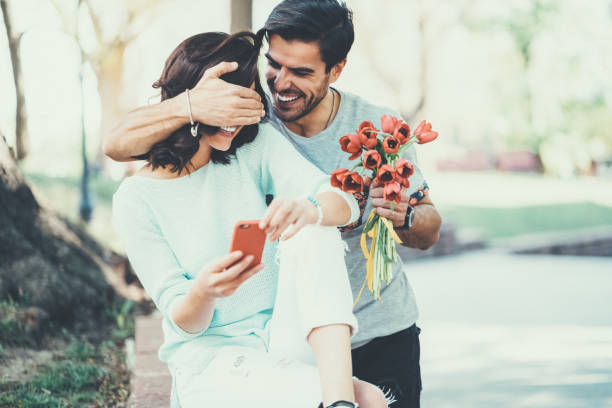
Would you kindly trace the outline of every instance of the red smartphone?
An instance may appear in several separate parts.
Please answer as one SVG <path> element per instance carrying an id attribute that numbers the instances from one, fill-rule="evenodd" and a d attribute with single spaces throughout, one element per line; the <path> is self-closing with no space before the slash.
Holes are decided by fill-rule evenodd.
<path id="1" fill-rule="evenodd" d="M 239 250 L 243 252 L 244 256 L 251 255 L 255 257 L 249 266 L 261 264 L 261 259 L 266 240 L 266 233 L 259 228 L 260 220 L 252 220 L 250 221 L 238 221 L 235 226 L 230 247 L 230 252 Z"/>

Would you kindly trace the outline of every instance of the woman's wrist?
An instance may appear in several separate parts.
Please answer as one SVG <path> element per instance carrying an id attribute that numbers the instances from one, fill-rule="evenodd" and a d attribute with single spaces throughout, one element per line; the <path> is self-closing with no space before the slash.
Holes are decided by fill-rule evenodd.
<path id="1" fill-rule="evenodd" d="M 320 203 L 313 197 L 308 195 L 307 199 L 308 201 L 315 210 L 316 211 L 315 220 L 315 221 L 311 223 L 316 226 L 320 226 L 323 220 L 323 210 Z"/>
<path id="2" fill-rule="evenodd" d="M 216 302 L 216 298 L 210 288 L 207 284 L 206 275 L 205 273 L 200 273 L 196 278 L 193 283 L 187 295 L 191 303 L 202 306 L 206 306 L 210 304 L 214 304 Z"/>
<path id="3" fill-rule="evenodd" d="M 178 300 L 171 311 L 172 319 L 176 325 L 186 332 L 191 334 L 198 333 L 205 329 L 211 322 L 214 309 L 216 303 L 214 298 L 205 298 L 200 295 L 194 285 L 183 298 Z"/>

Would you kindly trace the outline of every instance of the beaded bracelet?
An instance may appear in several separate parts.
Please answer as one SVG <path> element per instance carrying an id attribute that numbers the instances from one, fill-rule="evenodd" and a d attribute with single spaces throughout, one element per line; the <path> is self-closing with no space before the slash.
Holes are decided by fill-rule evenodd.
<path id="1" fill-rule="evenodd" d="M 308 196 L 307 199 L 317 208 L 318 214 L 318 218 L 316 224 L 315 222 L 315 226 L 320 226 L 322 222 L 323 218 L 323 212 L 322 208 L 319 203 L 314 197 L 310 196 Z"/>

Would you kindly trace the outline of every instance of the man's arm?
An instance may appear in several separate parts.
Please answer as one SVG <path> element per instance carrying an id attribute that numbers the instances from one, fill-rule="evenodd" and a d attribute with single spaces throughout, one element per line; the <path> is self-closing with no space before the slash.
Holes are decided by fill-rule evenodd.
<path id="1" fill-rule="evenodd" d="M 237 126 L 257 123 L 264 114 L 260 95 L 252 89 L 228 83 L 218 78 L 224 74 L 235 70 L 239 66 L 234 62 L 223 62 L 205 71 L 201 81 L 190 91 L 191 110 L 194 121 L 214 126 Z M 172 132 L 189 123 L 186 96 L 185 92 L 154 105 L 139 108 L 128 113 L 125 119 L 112 130 L 105 143 L 104 153 L 115 161 L 132 161 L 133 157 L 148 152 L 154 144 L 167 138 Z"/>
<path id="2" fill-rule="evenodd" d="M 167 99 L 157 104 L 139 108 L 128 113 L 124 120 L 112 130 L 104 144 L 104 153 L 113 160 L 122 162 L 136 160 L 132 157 L 148 152 L 154 144 L 165 139 L 173 132 L 189 122 L 186 111 L 186 106 L 180 103 L 180 98 L 185 97 L 184 93 L 174 98 Z"/>
<path id="3" fill-rule="evenodd" d="M 439 232 L 441 224 L 441 217 L 430 198 L 425 196 L 418 204 L 413 207 L 414 214 L 413 225 L 407 230 L 402 230 L 396 231 L 402 241 L 403 246 L 425 250 L 430 248 L 439 240 Z M 403 225 L 403 219 L 400 225 Z"/>
<path id="4" fill-rule="evenodd" d="M 413 224 L 408 230 L 396 230 L 401 240 L 403 246 L 425 250 L 430 248 L 438 241 L 441 222 L 441 218 L 429 196 L 426 196 L 413 206 L 414 215 Z M 390 206 L 391 202 L 383 199 L 383 187 L 372 182 L 370 193 L 372 199 L 372 203 L 378 215 L 385 217 L 391 220 L 396 228 L 404 225 L 405 218 L 411 196 L 403 189 L 401 202 L 394 205 L 394 210 L 391 211 Z"/>

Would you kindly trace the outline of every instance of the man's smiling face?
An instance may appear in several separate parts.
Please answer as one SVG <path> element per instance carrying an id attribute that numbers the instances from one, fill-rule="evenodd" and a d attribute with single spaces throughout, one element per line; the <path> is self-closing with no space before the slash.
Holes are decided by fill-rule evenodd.
<path id="1" fill-rule="evenodd" d="M 268 67 L 265 75 L 272 97 L 276 115 L 284 122 L 293 122 L 303 117 L 312 111 L 327 94 L 329 85 L 337 78 L 332 78 L 333 69 L 327 74 L 325 70 L 326 65 L 322 60 L 318 43 L 314 42 L 308 43 L 297 40 L 287 41 L 278 35 L 274 33 L 269 40 L 269 50 L 266 54 L 268 61 Z"/>

